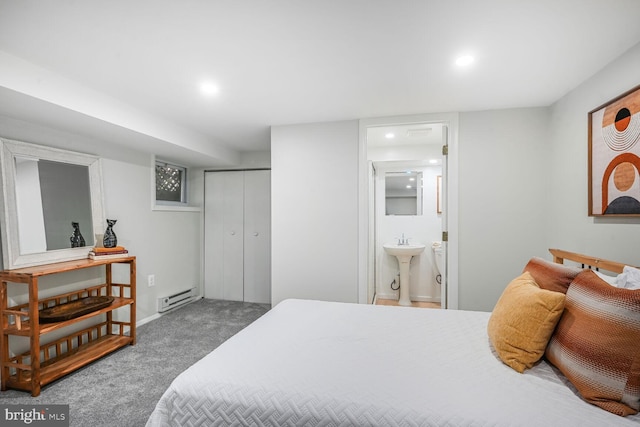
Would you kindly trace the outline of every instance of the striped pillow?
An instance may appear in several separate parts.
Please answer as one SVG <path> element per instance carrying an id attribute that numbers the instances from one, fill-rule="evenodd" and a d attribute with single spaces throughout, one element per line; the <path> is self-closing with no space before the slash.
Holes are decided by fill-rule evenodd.
<path id="1" fill-rule="evenodd" d="M 545 352 L 546 358 L 562 372 L 577 389 L 581 396 L 587 401 L 617 415 L 624 416 L 637 413 L 640 409 L 640 291 L 616 288 L 607 284 L 592 271 L 586 270 L 578 275 L 569 288 L 566 295 L 565 310 Z"/>
<path id="2" fill-rule="evenodd" d="M 528 262 L 523 271 L 528 271 L 539 286 L 543 289 L 559 292 L 566 293 L 569 286 L 574 279 L 583 269 L 576 267 L 555 263 L 538 257 L 534 257 Z"/>

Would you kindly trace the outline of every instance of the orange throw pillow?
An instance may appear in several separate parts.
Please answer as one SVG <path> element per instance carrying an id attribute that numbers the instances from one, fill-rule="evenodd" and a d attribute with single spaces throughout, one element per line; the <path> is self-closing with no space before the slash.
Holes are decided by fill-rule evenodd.
<path id="1" fill-rule="evenodd" d="M 526 369 L 530 368 L 543 356 L 545 349 L 564 308 L 565 297 L 563 293 L 550 291 L 540 288 L 529 272 L 525 272 L 510 283 L 506 288 L 497 303 L 490 317 L 488 324 L 488 334 L 491 342 L 501 360 L 516 371 L 521 373 Z"/>
<path id="2" fill-rule="evenodd" d="M 574 279 L 584 269 L 577 267 L 569 266 L 552 262 L 538 257 L 534 257 L 528 262 L 523 271 L 528 271 L 539 286 L 543 289 L 566 293 L 569 286 Z"/>

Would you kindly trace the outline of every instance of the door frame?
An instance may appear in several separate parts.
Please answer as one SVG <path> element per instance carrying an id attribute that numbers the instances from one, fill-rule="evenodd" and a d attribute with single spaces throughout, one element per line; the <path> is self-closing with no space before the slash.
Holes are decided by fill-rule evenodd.
<path id="1" fill-rule="evenodd" d="M 374 248 L 370 243 L 372 225 L 370 221 L 369 200 L 369 179 L 370 167 L 367 157 L 367 128 L 372 127 L 402 125 L 417 123 L 442 123 L 448 127 L 448 152 L 446 174 L 443 178 L 443 184 L 446 183 L 447 195 L 443 213 L 446 217 L 443 222 L 448 228 L 448 242 L 444 245 L 446 249 L 445 263 L 447 289 L 446 293 L 447 309 L 458 309 L 458 169 L 458 113 L 433 113 L 428 114 L 386 117 L 369 119 L 363 119 L 359 121 L 359 143 L 358 224 L 358 303 L 369 303 L 368 298 L 369 282 L 375 279 L 370 277 L 371 263 L 375 261 Z"/>

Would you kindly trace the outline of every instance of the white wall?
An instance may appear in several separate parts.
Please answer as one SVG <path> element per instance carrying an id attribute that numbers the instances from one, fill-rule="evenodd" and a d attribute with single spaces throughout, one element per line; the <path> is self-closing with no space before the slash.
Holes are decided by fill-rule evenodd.
<path id="1" fill-rule="evenodd" d="M 534 255 L 544 256 L 549 243 L 546 226 L 549 213 L 549 194 L 551 183 L 549 179 L 550 147 L 548 132 L 548 108 L 530 108 L 461 113 L 459 118 L 459 309 L 491 311 L 506 285 L 521 272 L 527 261 Z"/>
<path id="2" fill-rule="evenodd" d="M 286 298 L 303 298 L 347 302 L 357 302 L 358 296 L 358 141 L 359 123 L 355 121 L 335 122 L 272 127 L 271 137 L 272 191 L 272 305 Z"/>
<path id="3" fill-rule="evenodd" d="M 597 218 L 588 216 L 588 124 L 587 120 L 588 112 L 629 90 L 640 84 L 640 43 L 550 107 L 550 148 L 548 156 L 549 204 L 546 227 L 549 246 L 627 263 L 640 266 L 640 218 Z"/>
<path id="4" fill-rule="evenodd" d="M 239 163 L 231 165 L 227 165 L 219 167 L 213 167 L 205 168 L 205 170 L 230 170 L 253 169 L 263 169 L 271 167 L 271 155 L 270 151 L 254 151 L 248 152 L 240 153 L 240 159 Z"/>
<path id="5" fill-rule="evenodd" d="M 201 288 L 201 212 L 161 211 L 152 211 L 149 202 L 151 197 L 150 166 L 134 165 L 115 160 L 103 159 L 103 187 L 106 218 L 118 220 L 114 228 L 119 244 L 127 247 L 131 254 L 137 256 L 137 305 L 138 320 L 142 320 L 157 313 L 156 298 L 194 287 Z M 148 287 L 147 279 L 148 274 L 155 274 L 155 287 Z"/>

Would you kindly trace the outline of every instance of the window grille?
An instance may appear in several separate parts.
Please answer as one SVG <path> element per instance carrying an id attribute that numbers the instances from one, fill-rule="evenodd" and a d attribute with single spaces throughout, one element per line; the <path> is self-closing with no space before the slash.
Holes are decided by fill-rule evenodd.
<path id="1" fill-rule="evenodd" d="M 186 182 L 187 168 L 160 161 L 156 161 L 155 169 L 156 183 L 156 202 L 162 204 L 186 204 Z"/>

